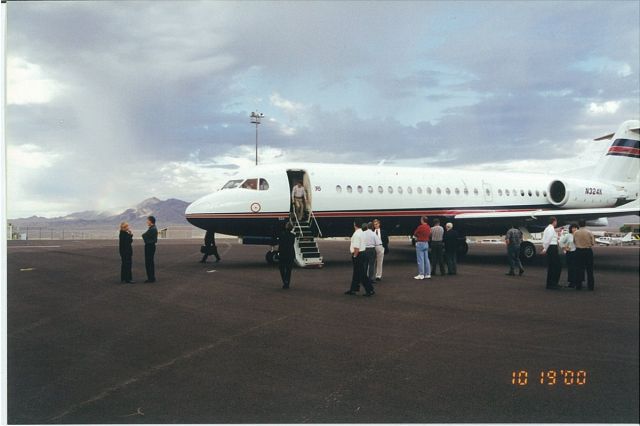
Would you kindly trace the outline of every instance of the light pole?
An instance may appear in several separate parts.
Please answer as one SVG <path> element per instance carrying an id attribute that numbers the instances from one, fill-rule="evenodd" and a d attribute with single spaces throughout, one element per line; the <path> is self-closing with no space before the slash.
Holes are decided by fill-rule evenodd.
<path id="1" fill-rule="evenodd" d="M 261 120 L 264 116 L 264 114 L 256 111 L 257 112 L 252 112 L 250 116 L 252 125 L 253 124 L 255 124 L 256 128 L 255 139 L 255 164 L 258 165 L 258 125 L 260 124 Z"/>

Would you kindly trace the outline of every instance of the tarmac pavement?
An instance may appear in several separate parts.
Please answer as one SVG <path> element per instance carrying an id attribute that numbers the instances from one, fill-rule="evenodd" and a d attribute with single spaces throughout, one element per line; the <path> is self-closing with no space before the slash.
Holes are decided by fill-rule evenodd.
<path id="1" fill-rule="evenodd" d="M 409 243 L 394 241 L 384 265 L 384 279 L 377 287 L 375 297 L 345 296 L 352 275 L 347 241 L 319 241 L 327 265 L 319 270 L 294 269 L 291 290 L 282 290 L 278 270 L 264 263 L 265 247 L 239 245 L 233 240 L 218 241 L 222 262 L 198 264 L 200 241 L 161 241 L 156 254 L 157 284 L 145 284 L 142 245 L 134 245 L 134 285 L 120 285 L 117 241 L 42 241 L 8 242 L 8 419 L 10 423 L 217 423 L 438 422 L 639 422 L 638 391 L 639 274 L 638 247 L 596 247 L 596 291 L 544 290 L 545 267 L 541 257 L 520 277 L 507 277 L 504 246 L 472 245 L 468 256 L 458 265 L 459 275 L 416 281 L 415 255 Z M 512 372 L 527 371 L 527 384 L 522 373 L 513 385 Z M 584 384 L 578 384 L 576 372 L 585 371 Z"/>

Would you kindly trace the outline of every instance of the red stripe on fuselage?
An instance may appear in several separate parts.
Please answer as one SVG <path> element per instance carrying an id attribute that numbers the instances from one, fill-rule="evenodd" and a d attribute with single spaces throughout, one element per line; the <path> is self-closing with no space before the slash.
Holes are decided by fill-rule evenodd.
<path id="1" fill-rule="evenodd" d="M 429 215 L 434 216 L 454 216 L 458 214 L 469 213 L 483 213 L 524 212 L 531 212 L 540 211 L 540 209 L 532 209 L 504 209 L 496 210 L 478 209 L 456 210 L 400 210 L 378 211 L 374 210 L 366 211 L 314 211 L 314 216 L 318 218 L 371 216 L 384 217 L 405 217 Z M 290 213 L 284 212 L 282 213 L 208 213 L 190 214 L 186 216 L 188 218 L 201 219 L 212 218 L 228 219 L 251 218 L 275 218 L 273 219 L 287 218 Z"/>
<path id="2" fill-rule="evenodd" d="M 611 153 L 617 153 L 630 154 L 636 156 L 640 155 L 640 149 L 632 147 L 614 146 L 613 146 L 609 148 L 608 152 Z"/>

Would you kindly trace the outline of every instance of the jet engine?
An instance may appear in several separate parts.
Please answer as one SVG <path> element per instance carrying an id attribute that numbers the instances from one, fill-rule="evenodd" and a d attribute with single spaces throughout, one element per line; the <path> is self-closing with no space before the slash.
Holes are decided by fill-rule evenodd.
<path id="1" fill-rule="evenodd" d="M 610 207 L 615 206 L 618 199 L 622 194 L 612 185 L 594 181 L 567 179 L 561 180 L 554 180 L 548 185 L 547 197 L 548 201 L 554 206 L 568 208 L 583 208 Z"/>

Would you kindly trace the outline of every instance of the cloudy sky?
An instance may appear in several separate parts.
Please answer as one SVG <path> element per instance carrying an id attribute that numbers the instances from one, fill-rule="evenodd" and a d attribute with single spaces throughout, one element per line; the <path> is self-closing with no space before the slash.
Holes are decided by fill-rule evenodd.
<path id="1" fill-rule="evenodd" d="M 553 156 L 558 167 L 572 151 L 589 164 L 605 146 L 589 139 L 614 131 L 622 121 L 640 117 L 640 5 L 637 1 L 567 2 L 283 2 L 12 2 L 8 3 L 7 90 L 8 216 L 59 215 L 86 209 L 119 210 L 151 196 L 180 198 L 189 201 L 209 192 L 234 167 L 253 163 L 254 128 L 247 118 L 252 110 L 266 114 L 260 129 L 262 162 L 296 161 L 349 162 L 453 166 L 511 169 L 526 168 L 540 169 L 544 157 Z"/>

